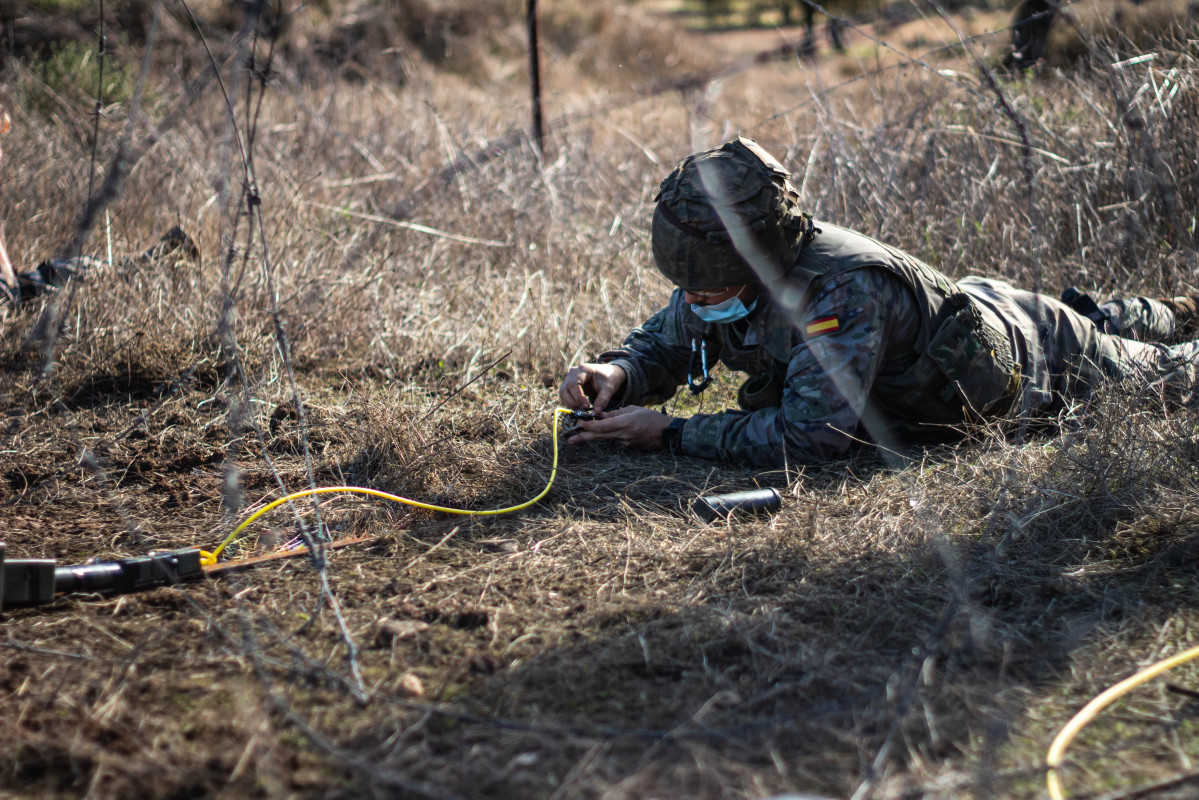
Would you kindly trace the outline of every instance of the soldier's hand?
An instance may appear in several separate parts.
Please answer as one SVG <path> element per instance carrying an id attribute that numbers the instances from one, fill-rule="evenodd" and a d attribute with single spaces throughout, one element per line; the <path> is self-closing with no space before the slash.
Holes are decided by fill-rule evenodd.
<path id="1" fill-rule="evenodd" d="M 615 441 L 630 447 L 647 450 L 662 449 L 662 433 L 672 420 L 669 415 L 638 406 L 628 406 L 612 412 L 602 413 L 596 420 L 579 422 L 579 431 L 566 440 L 568 444 L 577 444 L 587 442 L 606 440 Z"/>
<path id="2" fill-rule="evenodd" d="M 572 366 L 569 370 L 560 388 L 560 397 L 562 404 L 568 408 L 579 409 L 594 407 L 597 414 L 603 411 L 615 395 L 624 384 L 626 377 L 624 370 L 611 364 L 588 363 Z"/>

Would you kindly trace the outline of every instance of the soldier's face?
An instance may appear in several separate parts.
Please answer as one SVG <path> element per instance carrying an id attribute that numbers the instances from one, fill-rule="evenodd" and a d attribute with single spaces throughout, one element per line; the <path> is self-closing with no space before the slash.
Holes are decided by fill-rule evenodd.
<path id="1" fill-rule="evenodd" d="M 725 301 L 735 296 L 739 297 L 746 304 L 756 298 L 756 288 L 749 284 L 738 284 L 714 290 L 693 291 L 684 291 L 684 298 L 687 303 L 699 305 L 714 305 Z"/>

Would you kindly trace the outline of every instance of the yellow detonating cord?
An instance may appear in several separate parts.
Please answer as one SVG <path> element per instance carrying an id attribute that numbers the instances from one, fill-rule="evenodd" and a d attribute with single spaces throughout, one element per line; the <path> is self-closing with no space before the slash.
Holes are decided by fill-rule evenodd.
<path id="1" fill-rule="evenodd" d="M 1161 661 L 1114 685 L 1093 699 L 1066 724 L 1055 738 L 1047 754 L 1047 789 L 1052 800 L 1065 800 L 1066 796 L 1062 788 L 1058 771 L 1067 748 L 1084 726 L 1094 719 L 1103 709 L 1122 696 L 1164 672 L 1199 657 L 1199 647 L 1195 647 Z"/>
<path id="2" fill-rule="evenodd" d="M 347 486 L 321 487 L 294 492 L 276 500 L 254 513 L 239 525 L 211 552 L 201 551 L 202 566 L 214 566 L 221 553 L 253 522 L 277 507 L 293 500 L 313 495 L 339 493 L 352 493 L 363 494 L 427 510 L 460 515 L 483 516 L 501 515 L 521 510 L 537 503 L 547 495 L 555 480 L 559 457 L 558 436 L 559 418 L 561 414 L 570 413 L 570 409 L 558 407 L 553 414 L 553 429 L 552 440 L 553 456 L 550 476 L 543 490 L 533 498 L 518 505 L 499 509 L 483 510 L 466 510 L 423 503 L 412 499 L 365 487 Z"/>

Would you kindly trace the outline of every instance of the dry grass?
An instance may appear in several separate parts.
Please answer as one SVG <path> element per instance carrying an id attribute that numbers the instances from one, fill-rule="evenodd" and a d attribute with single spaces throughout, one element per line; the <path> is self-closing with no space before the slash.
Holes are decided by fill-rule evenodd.
<path id="1" fill-rule="evenodd" d="M 167 20 L 149 87 L 156 101 L 130 127 L 137 161 L 108 210 L 113 251 L 136 252 L 178 222 L 199 241 L 203 263 L 158 271 L 100 270 L 59 300 L 52 359 L 35 335 L 50 303 L 0 311 L 0 495 L 10 556 L 80 560 L 215 543 L 252 507 L 307 484 L 359 483 L 440 503 L 483 509 L 522 501 L 540 490 L 551 462 L 548 417 L 563 367 L 608 347 L 661 304 L 668 288 L 650 265 L 646 230 L 656 182 L 687 152 L 745 131 L 792 165 L 815 214 L 880 236 L 955 274 L 985 274 L 1055 291 L 1074 282 L 1105 293 L 1194 291 L 1199 77 L 1191 50 L 1163 40 L 1155 60 L 1113 69 L 1128 43 L 1099 40 L 1080 67 L 1030 81 L 996 78 L 1010 115 L 972 65 L 918 52 L 921 64 L 768 62 L 683 93 L 629 94 L 723 59 L 717 37 L 686 40 L 631 7 L 597 11 L 566 1 L 547 11 L 547 117 L 556 120 L 542 161 L 519 135 L 527 108 L 518 3 L 488 3 L 471 19 L 463 2 L 404 3 L 406 25 L 443 49 L 398 45 L 402 58 L 365 47 L 332 64 L 315 35 L 370 21 L 368 3 L 294 18 L 260 109 L 225 24 L 209 28 L 209 43 L 234 94 L 240 142 L 255 117 L 252 153 L 266 243 L 239 212 L 245 173 L 222 97 L 211 81 L 175 118 L 169 116 L 207 61 L 182 22 Z M 566 450 L 550 497 L 527 512 L 492 518 L 450 518 L 346 498 L 321 504 L 319 522 L 331 535 L 378 534 L 377 544 L 332 554 L 325 573 L 299 562 L 125 598 L 75 597 L 3 616 L 0 663 L 0 788 L 24 796 L 762 797 L 789 790 L 858 797 L 1037 797 L 1047 742 L 1084 700 L 1138 667 L 1195 641 L 1196 415 L 1111 390 L 1025 437 L 984 429 L 958 447 L 912 455 L 890 470 L 864 452 L 851 462 L 774 474 L 602 448 Z M 13 260 L 28 266 L 66 246 L 86 197 L 92 144 L 86 106 L 45 117 L 21 106 L 38 72 L 11 62 L 15 132 L 6 137 L 0 214 Z M 1099 720 L 1072 751 L 1071 787 L 1103 794 L 1193 768 L 1195 702 L 1156 685 Z M 686 509 L 698 492 L 777 486 L 788 500 L 776 517 L 703 526 Z M 99 128 L 97 182 L 114 159 L 128 108 L 112 107 Z M 282 509 L 258 527 L 246 551 L 292 537 L 299 523 Z M 728 404 L 737 376 L 723 375 L 701 407 Z M 101 221 L 84 250 L 103 257 L 109 233 Z M 1194 689 L 1199 672 L 1188 667 L 1169 680 Z"/>
<path id="2" fill-rule="evenodd" d="M 1109 46 L 1131 58 L 1164 46 L 1171 50 L 1177 47 L 1185 48 L 1188 37 L 1193 35 L 1196 22 L 1194 8 L 1187 3 L 1176 0 L 1148 0 L 1141 3 L 1099 2 L 1081 4 L 1076 8 L 1067 8 L 1063 24 L 1055 26 L 1051 34 L 1049 47 L 1051 63 L 1057 66 L 1069 65 L 1086 57 L 1097 40 L 1107 42 Z"/>

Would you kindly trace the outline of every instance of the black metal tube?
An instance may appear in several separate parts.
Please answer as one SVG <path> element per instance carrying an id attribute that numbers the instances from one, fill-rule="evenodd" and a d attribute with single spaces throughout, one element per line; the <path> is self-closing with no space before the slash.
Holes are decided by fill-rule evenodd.
<path id="1" fill-rule="evenodd" d="M 38 605 L 52 601 L 54 596 L 54 577 L 55 562 L 50 559 L 6 559 L 4 543 L 0 543 L 0 611 L 8 608 Z"/>
<path id="2" fill-rule="evenodd" d="M 109 595 L 140 591 L 159 586 L 173 585 L 204 576 L 200 549 L 194 548 L 156 552 L 143 556 L 103 563 L 57 566 L 53 559 L 6 559 L 4 543 L 0 543 L 0 609 L 29 606 L 51 602 L 57 593 L 92 592 Z"/>
<path id="3" fill-rule="evenodd" d="M 55 593 L 84 592 L 97 592 L 102 593 L 114 590 L 122 577 L 124 569 L 121 563 L 98 563 L 100 564 L 60 566 L 54 570 Z"/>
<path id="4" fill-rule="evenodd" d="M 755 514 L 766 514 L 775 512 L 781 508 L 782 500 L 780 493 L 775 489 L 767 488 L 726 494 L 705 496 L 698 497 L 693 505 L 694 512 L 707 523 L 719 518 L 727 518 L 734 513 Z"/>

